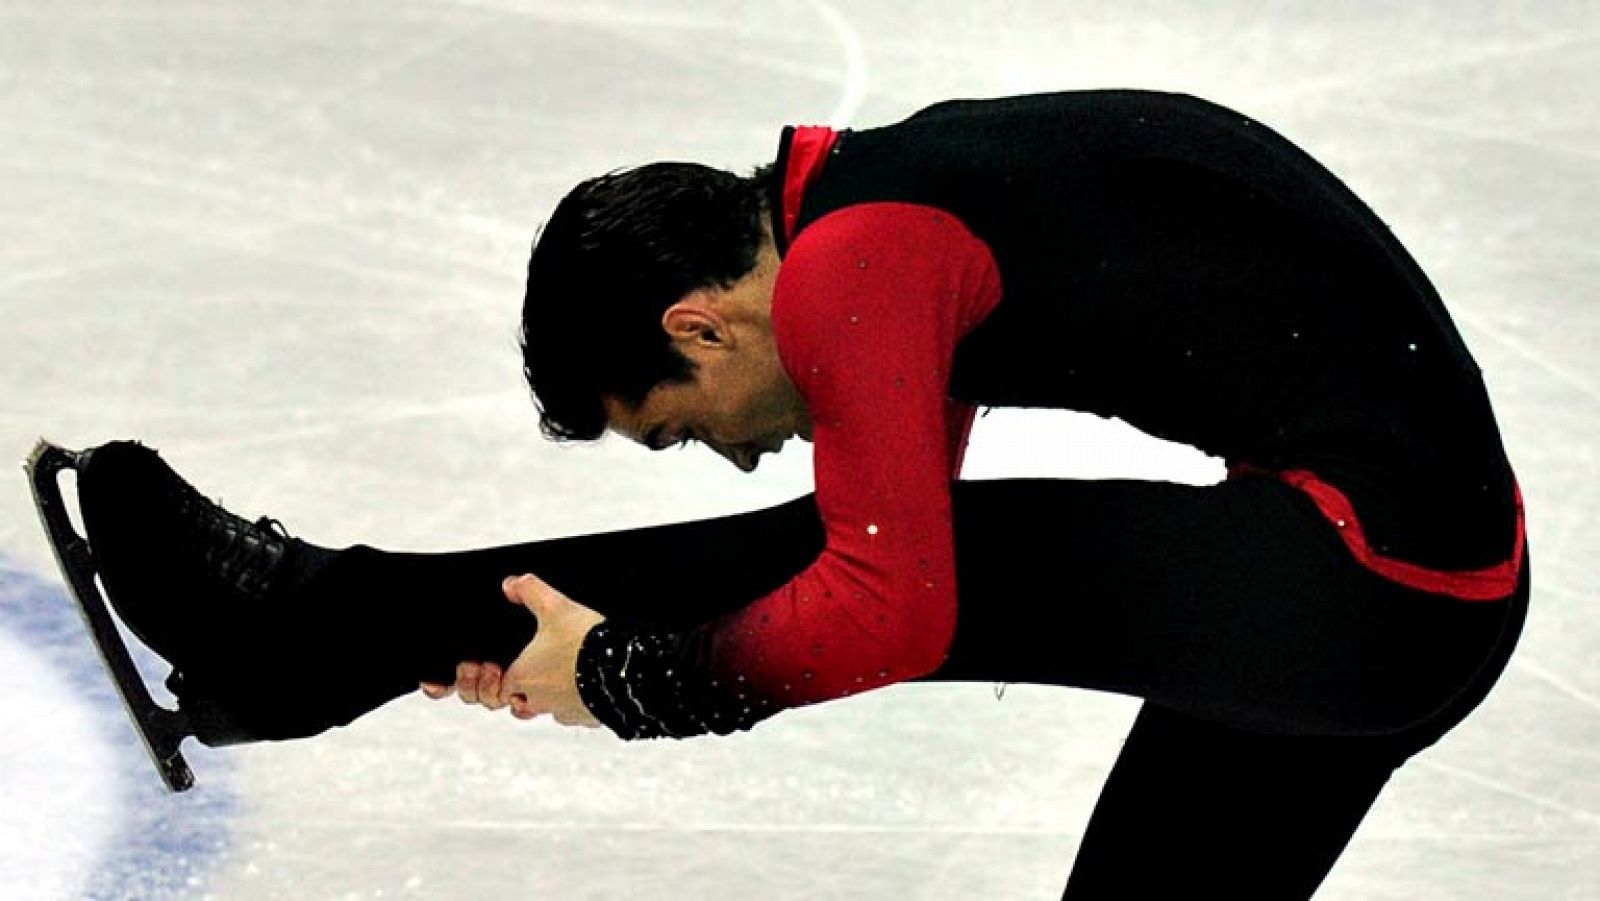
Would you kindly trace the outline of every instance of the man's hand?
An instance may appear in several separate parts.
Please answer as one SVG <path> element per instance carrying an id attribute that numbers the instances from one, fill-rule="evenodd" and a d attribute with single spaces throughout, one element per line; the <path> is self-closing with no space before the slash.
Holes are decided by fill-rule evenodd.
<path id="1" fill-rule="evenodd" d="M 525 605 L 537 618 L 537 632 L 534 639 L 503 674 L 495 664 L 464 662 L 458 666 L 455 686 L 425 683 L 420 687 L 429 697 L 440 699 L 457 690 L 465 703 L 478 703 L 493 711 L 509 705 L 515 717 L 527 720 L 549 712 L 560 725 L 596 727 L 602 724 L 584 707 L 576 685 L 576 664 L 579 649 L 590 628 L 605 620 L 599 613 L 574 602 L 532 574 L 507 578 L 502 586 L 509 602 Z"/>

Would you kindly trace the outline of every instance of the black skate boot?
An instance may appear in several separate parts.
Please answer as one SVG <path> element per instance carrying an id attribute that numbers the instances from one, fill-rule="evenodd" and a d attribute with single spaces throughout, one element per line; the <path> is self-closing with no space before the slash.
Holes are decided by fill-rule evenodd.
<path id="1" fill-rule="evenodd" d="M 306 728 L 272 707 L 288 703 L 270 688 L 296 647 L 272 647 L 268 624 L 292 616 L 290 600 L 298 588 L 330 561 L 336 553 L 292 537 L 273 519 L 248 522 L 200 495 L 150 449 L 134 442 L 114 442 L 76 454 L 41 441 L 27 464 L 43 521 L 95 641 L 164 780 L 175 792 L 189 787 L 193 779 L 176 746 L 188 734 L 211 746 L 313 734 L 330 724 Z M 153 703 L 117 634 L 94 582 L 97 574 L 111 605 L 129 630 L 175 668 L 167 683 L 180 700 L 177 713 Z M 58 473 L 75 468 L 85 536 L 75 534 L 61 498 Z"/>
<path id="2" fill-rule="evenodd" d="M 236 659 L 237 629 L 264 622 L 276 612 L 272 606 L 332 558 L 333 552 L 291 537 L 279 522 L 266 518 L 251 523 L 203 497 L 150 449 L 135 442 L 114 442 L 82 452 L 77 466 L 79 502 L 88 541 L 110 601 L 130 631 L 177 668 L 212 668 L 212 664 Z"/>

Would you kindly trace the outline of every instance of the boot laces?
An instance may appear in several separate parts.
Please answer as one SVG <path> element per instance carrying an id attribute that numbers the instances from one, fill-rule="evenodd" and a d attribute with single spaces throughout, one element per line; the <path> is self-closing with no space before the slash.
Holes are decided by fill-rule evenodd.
<path id="1" fill-rule="evenodd" d="M 206 566 L 224 581 L 248 593 L 260 595 L 270 588 L 279 564 L 286 554 L 292 536 L 279 520 L 265 516 L 252 523 L 226 510 L 220 500 L 214 502 L 185 485 L 183 512 L 195 528 L 195 539 Z"/>

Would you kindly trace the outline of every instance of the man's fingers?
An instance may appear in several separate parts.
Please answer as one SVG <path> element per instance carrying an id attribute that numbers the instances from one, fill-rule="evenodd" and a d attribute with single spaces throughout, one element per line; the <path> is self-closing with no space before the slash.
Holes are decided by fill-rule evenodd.
<path id="1" fill-rule="evenodd" d="M 436 700 L 445 698 L 456 692 L 463 702 L 469 704 L 479 704 L 491 710 L 497 710 L 506 706 L 507 701 L 501 697 L 504 674 L 498 664 L 465 661 L 457 665 L 455 681 L 452 685 L 429 682 L 418 683 L 421 690 L 428 697 Z"/>
<path id="2" fill-rule="evenodd" d="M 533 574 L 523 574 L 506 578 L 501 586 L 509 602 L 525 606 L 538 617 L 544 616 L 552 596 L 557 594 L 553 588 Z"/>
<path id="3" fill-rule="evenodd" d="M 462 701 L 469 704 L 477 703 L 479 699 L 478 690 L 479 665 L 475 662 L 463 662 L 458 664 L 456 680 L 457 690 Z"/>
<path id="4" fill-rule="evenodd" d="M 530 720 L 535 718 L 540 714 L 529 701 L 526 695 L 521 693 L 514 693 L 509 698 L 512 715 L 519 720 Z"/>
<path id="5" fill-rule="evenodd" d="M 478 691 L 478 695 L 481 704 L 490 710 L 498 710 L 505 706 L 500 696 L 502 680 L 502 673 L 499 667 L 491 662 L 482 665 Z"/>
<path id="6" fill-rule="evenodd" d="M 525 589 L 523 585 L 524 576 L 508 576 L 502 583 L 503 592 L 510 603 L 527 605 L 524 595 Z"/>

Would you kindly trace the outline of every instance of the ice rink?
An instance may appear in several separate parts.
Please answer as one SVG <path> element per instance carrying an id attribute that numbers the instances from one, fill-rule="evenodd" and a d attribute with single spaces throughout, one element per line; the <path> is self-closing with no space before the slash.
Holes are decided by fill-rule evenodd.
<path id="1" fill-rule="evenodd" d="M 1389 223 L 1435 281 L 1483 368 L 1525 496 L 1537 579 L 1523 643 L 1496 691 L 1466 723 L 1397 773 L 1318 899 L 1600 899 L 1600 60 L 1600 2 L 950 2 L 562 2 L 534 0 L 205 3 L 7 0 L 0 9 L 0 454 L 20 462 L 40 435 L 74 448 L 130 436 L 154 445 L 204 492 L 320 543 L 445 550 L 729 512 L 787 499 L 809 489 L 809 456 L 796 444 L 748 478 L 706 452 L 657 456 L 617 441 L 563 448 L 541 440 L 514 345 L 528 244 L 560 195 L 582 176 L 657 159 L 694 159 L 744 171 L 770 159 L 782 124 L 886 125 L 935 100 L 1097 86 L 1187 91 L 1236 108 L 1283 132 L 1339 174 Z M 85 898 L 998 899 L 1058 898 L 1098 790 L 1138 705 L 1130 698 L 1041 686 L 907 685 L 785 714 L 739 737 L 639 744 L 412 696 L 314 741 L 216 751 L 188 746 L 200 785 L 185 795 L 164 794 L 97 665 L 39 528 L 20 470 L 0 487 L 0 898 Z M 1211 481 L 1218 462 L 1087 416 L 997 413 L 979 422 L 966 474 L 1035 473 Z M 338 691 L 339 664 L 285 656 L 284 693 Z"/>

